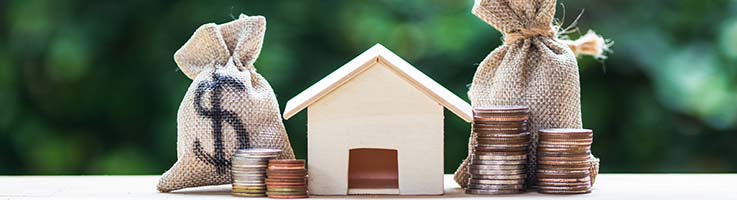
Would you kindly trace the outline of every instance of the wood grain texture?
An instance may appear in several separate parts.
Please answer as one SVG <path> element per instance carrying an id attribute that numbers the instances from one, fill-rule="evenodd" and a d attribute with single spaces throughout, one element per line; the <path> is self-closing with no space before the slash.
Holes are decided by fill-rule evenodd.
<path id="1" fill-rule="evenodd" d="M 211 186 L 187 189 L 170 193 L 158 193 L 155 187 L 159 176 L 0 176 L 0 199 L 197 199 L 201 200 L 214 199 L 246 199 L 230 196 L 230 185 Z M 643 199 L 666 199 L 670 200 L 689 199 L 737 199 L 737 192 L 735 192 L 733 183 L 737 178 L 737 174 L 600 174 L 592 193 L 580 195 L 548 195 L 530 191 L 523 194 L 511 195 L 503 195 L 504 199 L 585 199 L 589 200 L 608 199 L 624 199 L 628 200 Z M 395 199 L 427 199 L 431 198 L 458 199 L 499 199 L 501 196 L 484 196 L 466 195 L 453 180 L 451 175 L 445 175 L 445 195 L 441 196 L 313 196 L 309 199 L 361 199 L 372 198 Z M 268 198 L 246 198 L 251 200 Z"/>

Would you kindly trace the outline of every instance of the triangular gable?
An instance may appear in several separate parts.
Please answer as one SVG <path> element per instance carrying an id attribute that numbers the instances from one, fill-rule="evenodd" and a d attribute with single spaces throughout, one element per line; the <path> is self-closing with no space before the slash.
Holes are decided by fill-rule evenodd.
<path id="1" fill-rule="evenodd" d="M 372 47 L 327 76 L 305 90 L 287 102 L 284 113 L 284 118 L 288 119 L 329 93 L 378 62 L 382 63 L 389 67 L 419 90 L 467 122 L 472 122 L 472 109 L 470 105 L 438 83 L 433 80 L 401 58 L 380 44 L 377 44 Z"/>

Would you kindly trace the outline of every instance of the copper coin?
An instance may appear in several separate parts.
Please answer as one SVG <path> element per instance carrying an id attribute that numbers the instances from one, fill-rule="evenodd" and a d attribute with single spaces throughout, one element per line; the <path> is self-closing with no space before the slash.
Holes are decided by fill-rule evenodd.
<path id="1" fill-rule="evenodd" d="M 267 187 L 280 186 L 306 186 L 306 184 L 304 183 L 267 183 Z"/>
<path id="2" fill-rule="evenodd" d="M 302 189 L 300 190 L 272 190 L 270 187 L 266 192 L 266 194 L 271 195 L 294 195 L 303 194 L 307 194 L 307 190 Z"/>
<path id="3" fill-rule="evenodd" d="M 280 186 L 278 187 L 274 186 L 270 186 L 272 187 L 268 187 L 268 191 L 273 192 L 303 192 L 307 190 L 307 187 L 305 186 Z"/>
<path id="4" fill-rule="evenodd" d="M 589 182 L 591 181 L 590 176 L 585 176 L 587 177 L 575 178 L 537 178 L 538 182 L 558 182 L 563 183 L 582 182 Z"/>
<path id="5" fill-rule="evenodd" d="M 276 173 L 282 174 L 280 173 L 287 174 L 302 174 L 306 173 L 306 170 L 304 169 L 295 170 L 277 169 L 269 169 L 265 172 L 269 173 L 273 173 L 278 174 Z"/>
<path id="6" fill-rule="evenodd" d="M 273 159 L 268 161 L 270 162 L 268 163 L 281 164 L 304 164 L 305 162 L 305 160 L 299 159 Z"/>
<path id="7" fill-rule="evenodd" d="M 305 194 L 305 195 L 274 195 L 269 196 L 269 198 L 284 199 L 289 199 L 304 198 L 308 198 L 308 195 Z"/>
<path id="8" fill-rule="evenodd" d="M 266 194 L 271 198 L 273 198 L 273 196 L 285 196 L 302 195 L 307 195 L 307 191 L 301 191 L 285 192 L 267 191 Z"/>
<path id="9" fill-rule="evenodd" d="M 265 179 L 266 184 L 271 183 L 302 183 L 306 181 L 306 178 L 269 178 Z"/>
<path id="10" fill-rule="evenodd" d="M 293 179 L 297 179 L 305 177 L 307 175 L 304 173 L 297 174 L 293 173 L 267 173 L 267 177 L 269 178 L 276 179 L 289 179 L 289 178 Z M 283 177 L 285 178 L 280 178 Z M 277 177 L 278 176 L 280 177 Z"/>
<path id="11" fill-rule="evenodd" d="M 276 169 L 293 170 L 304 170 L 305 168 L 305 166 L 301 164 L 269 164 L 268 167 L 268 169 Z"/>

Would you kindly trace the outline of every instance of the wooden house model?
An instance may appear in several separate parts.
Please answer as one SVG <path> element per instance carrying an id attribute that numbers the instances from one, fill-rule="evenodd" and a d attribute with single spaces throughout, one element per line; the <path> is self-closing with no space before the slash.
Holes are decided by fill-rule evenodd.
<path id="1" fill-rule="evenodd" d="M 377 44 L 296 96 L 288 101 L 284 113 L 284 118 L 288 119 L 307 107 L 307 121 L 309 192 L 316 195 L 379 194 L 422 195 L 443 195 L 444 185 L 443 141 L 444 133 L 444 107 L 467 122 L 472 120 L 471 108 L 469 104 L 381 45 Z"/>

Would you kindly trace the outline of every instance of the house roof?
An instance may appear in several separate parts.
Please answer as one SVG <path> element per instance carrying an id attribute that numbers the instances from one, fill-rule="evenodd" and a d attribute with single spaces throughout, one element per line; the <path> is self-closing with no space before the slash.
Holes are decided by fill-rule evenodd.
<path id="1" fill-rule="evenodd" d="M 302 92 L 288 101 L 285 108 L 284 114 L 284 118 L 288 119 L 320 99 L 375 64 L 380 62 L 388 66 L 399 75 L 410 83 L 416 88 L 467 122 L 472 122 L 472 108 L 467 102 L 460 98 L 395 54 L 380 44 L 377 44 L 372 47 Z"/>

